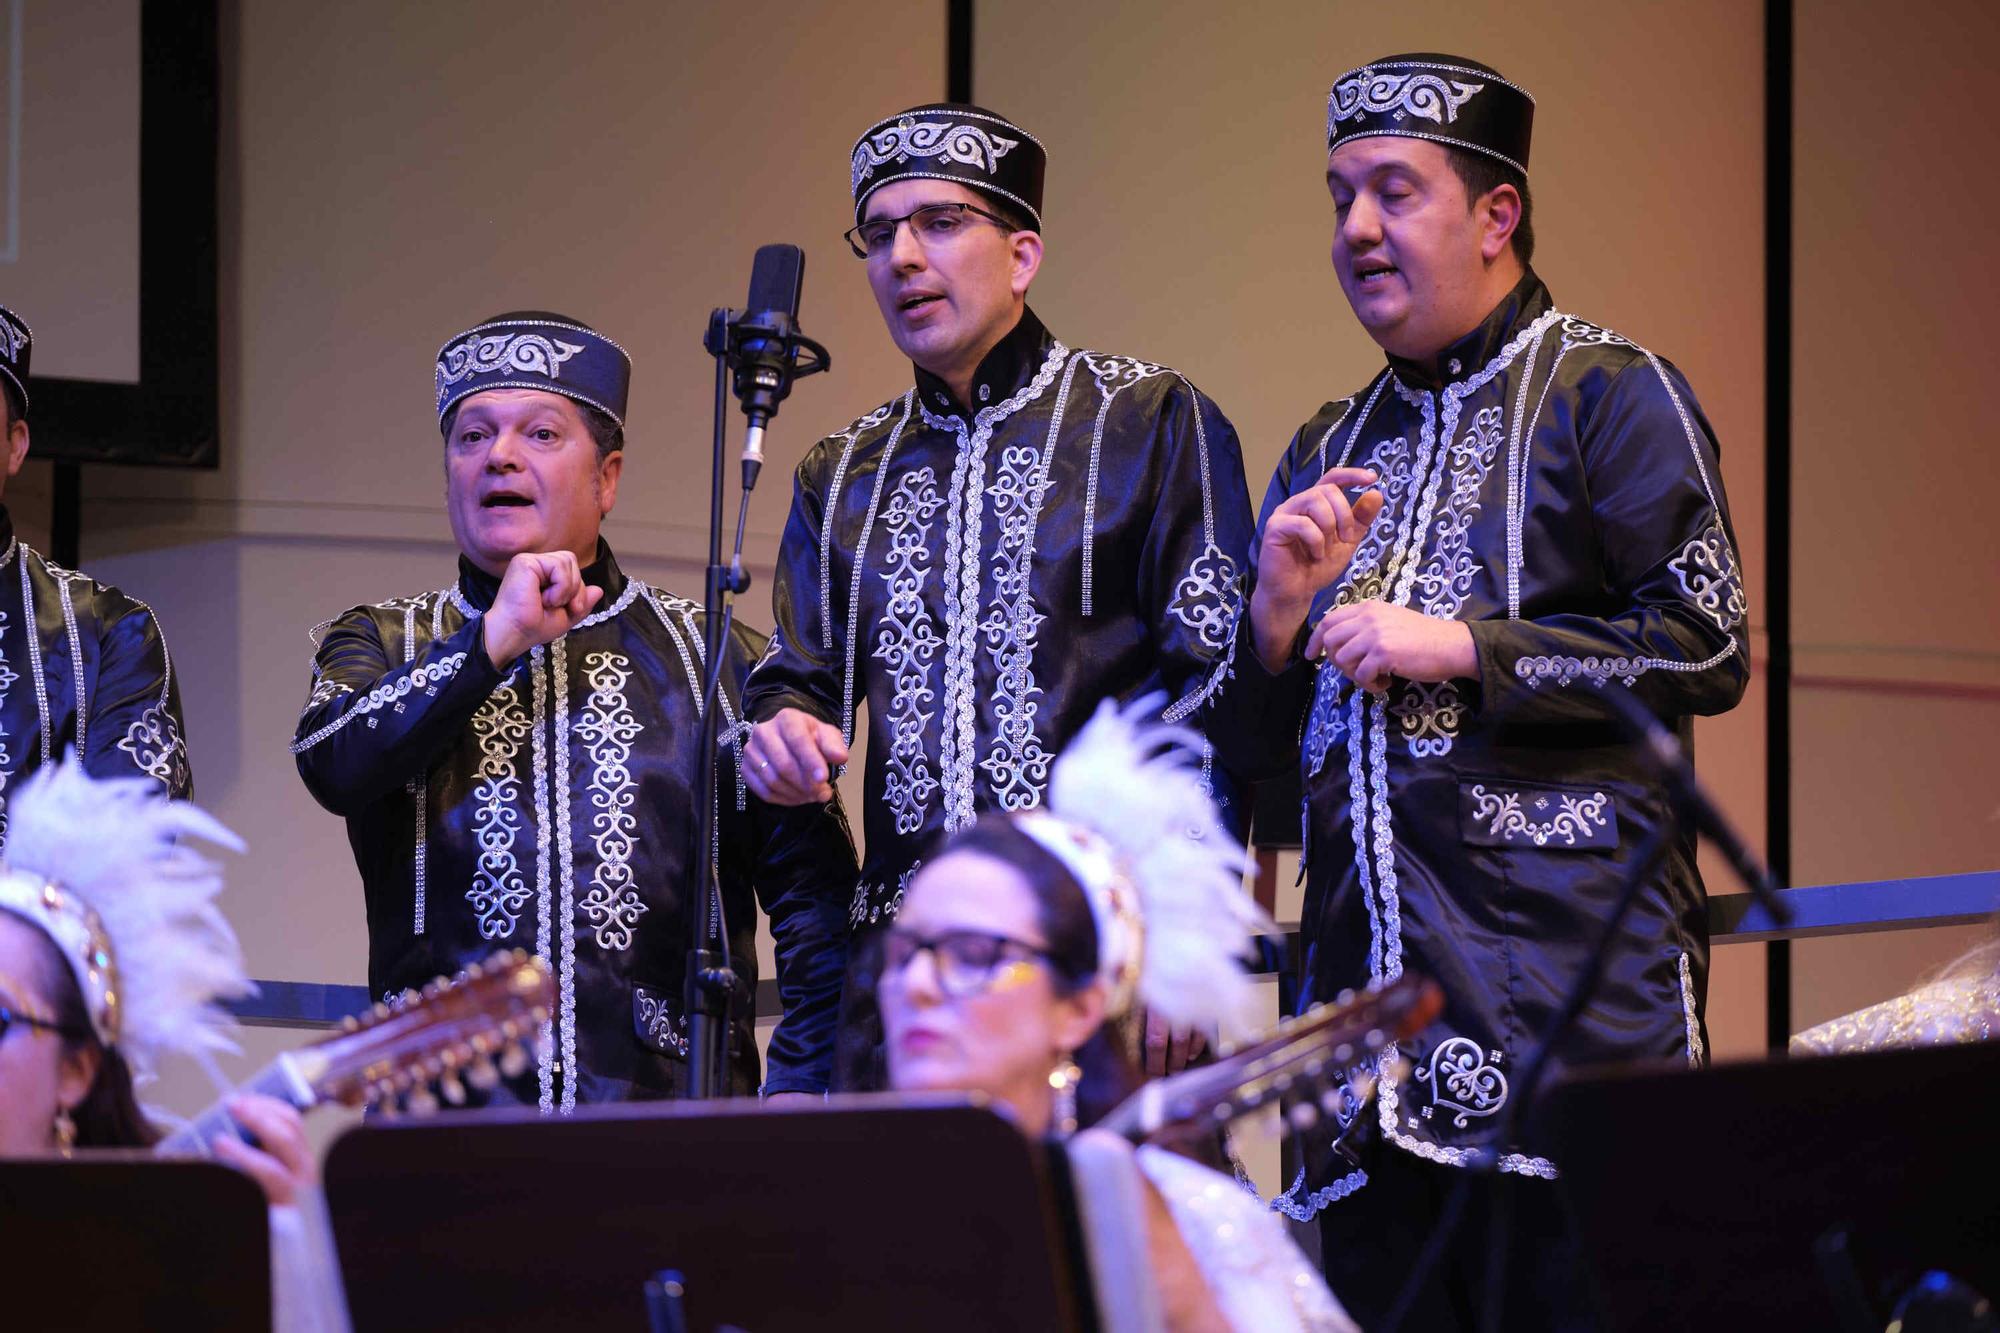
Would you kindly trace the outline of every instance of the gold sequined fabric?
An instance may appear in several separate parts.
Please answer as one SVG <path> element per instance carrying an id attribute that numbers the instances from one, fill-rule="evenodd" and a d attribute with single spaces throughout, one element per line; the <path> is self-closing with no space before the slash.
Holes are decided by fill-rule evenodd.
<path id="1" fill-rule="evenodd" d="M 2000 974 L 1981 977 L 1947 978 L 1892 999 L 1821 1024 L 1794 1035 L 1789 1046 L 1793 1054 L 1832 1054 L 1884 1049 L 1965 1043 L 1992 1039 L 1996 1025 L 2000 1023 Z"/>

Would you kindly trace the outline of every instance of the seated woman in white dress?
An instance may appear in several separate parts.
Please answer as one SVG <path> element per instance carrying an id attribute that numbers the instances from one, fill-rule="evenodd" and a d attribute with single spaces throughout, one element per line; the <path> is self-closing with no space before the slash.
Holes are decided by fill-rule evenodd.
<path id="1" fill-rule="evenodd" d="M 1139 725 L 1107 704 L 1054 767 L 1046 810 L 987 816 L 952 839 L 919 871 L 885 940 L 879 988 L 890 1083 L 899 1091 L 977 1090 L 994 1100 L 1031 1136 L 1067 1135 L 1092 1124 L 1140 1083 L 1132 1056 L 1135 1017 L 1146 1008 L 1179 1025 L 1234 1039 L 1255 1029 L 1255 991 L 1238 960 L 1263 919 L 1242 888 L 1243 852 L 1220 831 L 1193 764 L 1188 732 Z M 1176 1330 L 1339 1330 L 1353 1327 L 1278 1220 L 1233 1179 L 1150 1145 L 1135 1150 L 1144 1179 L 1145 1249 L 1165 1327 Z"/>
<path id="2" fill-rule="evenodd" d="M 250 991 L 235 936 L 214 903 L 223 885 L 217 868 L 191 844 L 191 837 L 240 848 L 234 836 L 194 805 L 170 801 L 145 778 L 93 780 L 73 761 L 39 772 L 8 806 L 6 855 L 0 861 L 0 1158 L 66 1157 L 93 1149 L 146 1149 L 162 1137 L 135 1098 L 135 1076 L 150 1075 L 163 1055 L 228 1050 L 231 1019 L 216 1002 Z M 347 1322 L 327 1242 L 302 1222 L 298 1205 L 316 1189 L 316 1170 L 298 1110 L 273 1098 L 249 1093 L 230 1100 L 230 1113 L 255 1143 L 225 1138 L 214 1145 L 217 1158 L 255 1178 L 272 1207 L 274 1291 L 280 1330 L 339 1329 Z"/>

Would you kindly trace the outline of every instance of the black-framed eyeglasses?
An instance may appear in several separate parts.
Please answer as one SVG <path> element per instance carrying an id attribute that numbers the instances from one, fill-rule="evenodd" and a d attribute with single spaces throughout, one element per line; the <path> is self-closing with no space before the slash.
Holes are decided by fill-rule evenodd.
<path id="1" fill-rule="evenodd" d="M 941 992 L 953 1000 L 980 993 L 990 986 L 999 967 L 1005 962 L 1047 959 L 1046 948 L 1004 935 L 974 930 L 952 930 L 929 936 L 894 926 L 884 935 L 882 979 L 885 983 L 902 975 L 920 953 L 930 953 Z"/>
<path id="2" fill-rule="evenodd" d="M 855 255 L 863 260 L 893 247 L 898 228 L 907 221 L 920 242 L 926 245 L 950 241 L 970 224 L 964 215 L 972 214 L 989 221 L 1003 230 L 1013 232 L 1013 226 L 998 215 L 966 202 L 944 202 L 925 205 L 906 215 L 872 219 L 847 230 L 844 235 Z"/>
<path id="3" fill-rule="evenodd" d="M 0 1006 L 0 1042 L 4 1042 L 15 1023 L 28 1028 L 42 1030 L 66 1037 L 71 1035 L 70 1030 L 58 1023 Z"/>

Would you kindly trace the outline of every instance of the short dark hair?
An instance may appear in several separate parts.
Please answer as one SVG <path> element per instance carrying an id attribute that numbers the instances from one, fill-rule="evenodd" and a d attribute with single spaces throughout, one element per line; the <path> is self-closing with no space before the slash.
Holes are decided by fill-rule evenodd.
<path id="1" fill-rule="evenodd" d="M 1521 200 L 1520 216 L 1511 238 L 1511 243 L 1517 256 L 1524 265 L 1531 263 L 1535 246 L 1532 218 L 1532 198 L 1525 174 L 1489 154 L 1459 147 L 1447 146 L 1447 158 L 1454 173 L 1462 182 L 1467 192 L 1469 208 L 1491 191 L 1503 185 L 1513 186 Z"/>
<path id="2" fill-rule="evenodd" d="M 614 452 L 621 451 L 625 446 L 623 427 L 608 413 L 578 399 L 572 399 L 584 417 L 587 430 L 595 444 L 600 462 Z M 594 328 L 584 321 L 562 313 L 540 310 L 515 310 L 488 316 L 481 324 L 529 321 L 546 321 L 569 324 L 595 332 Z M 441 422 L 441 433 L 448 439 L 454 429 L 460 404 L 455 404 Z"/>
<path id="3" fill-rule="evenodd" d="M 1039 233 L 1039 228 L 1030 221 L 1024 211 L 1010 200 L 973 189 L 981 196 L 982 206 L 1001 220 L 1010 232 L 1031 231 Z"/>
<path id="4" fill-rule="evenodd" d="M 25 420 L 26 414 L 25 406 L 21 399 L 20 392 L 10 380 L 0 378 L 0 389 L 4 389 L 5 407 L 5 419 L 0 428 L 10 431 L 13 423 L 18 420 Z"/>

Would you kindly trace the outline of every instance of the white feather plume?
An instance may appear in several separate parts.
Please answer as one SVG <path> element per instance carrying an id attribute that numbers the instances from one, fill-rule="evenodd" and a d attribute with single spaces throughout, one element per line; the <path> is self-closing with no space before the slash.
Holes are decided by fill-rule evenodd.
<path id="1" fill-rule="evenodd" d="M 4 860 L 10 869 L 53 881 L 94 908 L 110 942 L 119 990 L 119 1049 L 141 1078 L 156 1068 L 159 1055 L 236 1049 L 229 1035 L 235 1022 L 216 1002 L 253 993 L 235 934 L 215 903 L 224 883 L 218 866 L 187 840 L 197 838 L 240 852 L 244 845 L 225 826 L 191 803 L 170 800 L 146 778 L 93 779 L 72 759 L 38 772 L 9 805 L 9 838 Z"/>
<path id="2" fill-rule="evenodd" d="M 1240 963 L 1250 953 L 1250 937 L 1276 928 L 1245 890 L 1242 879 L 1250 864 L 1244 848 L 1222 828 L 1199 774 L 1202 740 L 1192 731 L 1156 721 L 1165 697 L 1155 693 L 1121 710 L 1107 699 L 1053 766 L 1046 809 L 1062 821 L 1090 830 L 1110 844 L 1139 896 L 1144 935 L 1138 991 L 1142 1004 L 1174 1023 L 1205 1030 L 1227 1041 L 1240 1040 L 1260 1028 L 1257 988 Z"/>

